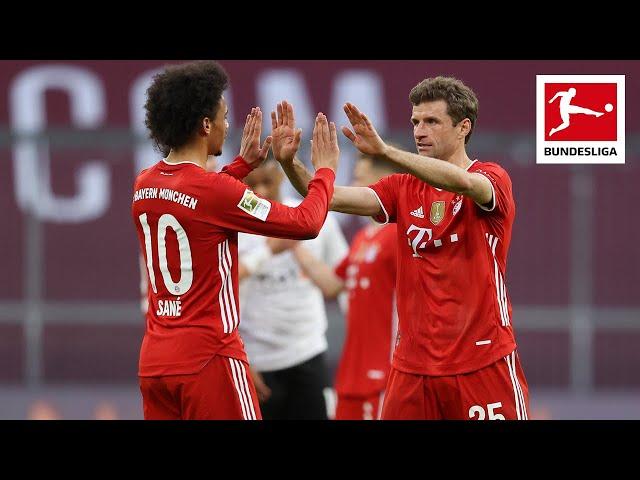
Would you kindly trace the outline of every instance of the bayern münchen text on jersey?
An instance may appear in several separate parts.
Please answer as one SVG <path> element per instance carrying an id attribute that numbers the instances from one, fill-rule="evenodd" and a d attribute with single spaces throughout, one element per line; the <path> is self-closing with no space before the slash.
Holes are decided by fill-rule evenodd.
<path id="1" fill-rule="evenodd" d="M 139 200 L 148 199 L 161 199 L 174 202 L 180 204 L 193 210 L 195 210 L 198 202 L 198 199 L 178 191 L 167 188 L 156 188 L 150 187 L 148 188 L 142 188 L 135 191 L 133 198 L 134 202 Z"/>

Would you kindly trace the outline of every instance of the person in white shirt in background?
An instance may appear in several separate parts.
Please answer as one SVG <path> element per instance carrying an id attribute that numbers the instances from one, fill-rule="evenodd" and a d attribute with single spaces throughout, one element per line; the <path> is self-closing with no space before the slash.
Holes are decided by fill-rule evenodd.
<path id="1" fill-rule="evenodd" d="M 296 241 L 240 233 L 238 237 L 241 319 L 239 328 L 249 360 L 264 419 L 329 419 L 324 391 L 330 384 L 326 353 L 328 346 L 326 337 L 327 319 L 323 294 L 302 271 L 290 249 Z M 334 268 L 348 252 L 348 245 L 333 212 L 328 217 L 317 238 L 302 242 L 304 246 L 324 262 Z M 284 175 L 277 162 L 270 158 L 247 176 L 245 182 L 251 190 L 263 197 L 291 206 L 299 204 L 301 200 L 280 197 L 280 188 Z"/>

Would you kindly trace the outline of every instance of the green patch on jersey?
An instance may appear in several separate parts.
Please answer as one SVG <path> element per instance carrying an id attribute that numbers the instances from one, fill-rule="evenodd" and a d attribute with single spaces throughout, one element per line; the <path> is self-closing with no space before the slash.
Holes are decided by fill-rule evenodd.
<path id="1" fill-rule="evenodd" d="M 251 215 L 263 221 L 265 221 L 272 205 L 268 200 L 257 197 L 250 189 L 246 189 L 242 198 L 237 206 L 242 210 Z"/>

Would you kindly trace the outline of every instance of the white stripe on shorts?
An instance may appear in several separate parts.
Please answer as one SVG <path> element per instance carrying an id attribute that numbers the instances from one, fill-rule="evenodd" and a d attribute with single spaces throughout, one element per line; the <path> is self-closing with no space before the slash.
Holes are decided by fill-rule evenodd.
<path id="1" fill-rule="evenodd" d="M 526 410 L 526 405 L 522 388 L 518 379 L 516 371 L 516 357 L 515 359 L 516 354 L 515 350 L 511 353 L 512 359 L 512 364 L 513 372 L 516 384 L 521 402 L 521 406 L 523 414 L 524 419 L 528 421 L 528 414 Z"/>
<path id="2" fill-rule="evenodd" d="M 508 366 L 508 369 L 514 391 L 515 407 L 518 421 L 522 419 L 520 406 L 519 393 L 516 386 L 516 381 L 514 378 L 514 374 L 511 367 L 510 356 L 505 356 L 504 358 Z"/>
<path id="3" fill-rule="evenodd" d="M 239 380 L 239 372 L 237 372 L 237 368 L 233 358 L 229 358 L 229 362 L 231 366 L 235 386 L 240 402 L 244 419 L 246 420 L 250 418 L 248 418 L 246 402 L 242 390 L 241 383 Z"/>
<path id="4" fill-rule="evenodd" d="M 237 360 L 236 360 L 242 373 L 241 378 L 244 385 L 244 389 L 247 400 L 249 407 L 252 421 L 257 419 L 253 403 L 251 396 L 251 392 L 247 381 L 246 374 L 246 370 L 243 363 Z"/>

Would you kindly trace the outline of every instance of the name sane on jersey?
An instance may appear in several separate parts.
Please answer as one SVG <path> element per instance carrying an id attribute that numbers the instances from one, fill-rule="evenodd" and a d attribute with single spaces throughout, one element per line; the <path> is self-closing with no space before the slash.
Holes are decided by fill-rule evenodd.
<path id="1" fill-rule="evenodd" d="M 155 314 L 162 317 L 177 317 L 181 316 L 181 300 L 158 300 L 158 308 Z"/>

